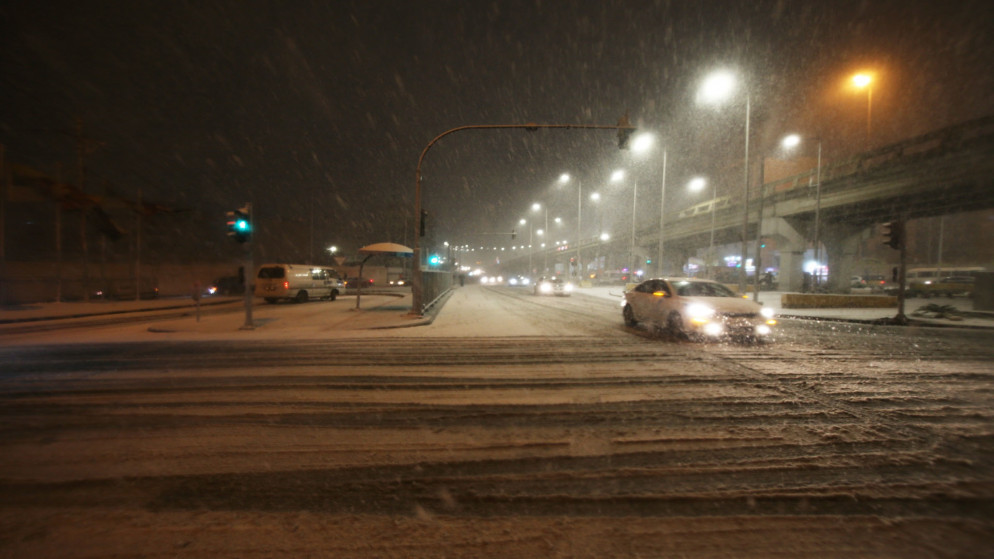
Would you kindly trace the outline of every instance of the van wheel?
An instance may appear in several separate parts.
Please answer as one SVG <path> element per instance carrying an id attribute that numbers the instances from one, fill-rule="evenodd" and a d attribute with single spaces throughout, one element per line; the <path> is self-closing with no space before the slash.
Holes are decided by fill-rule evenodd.
<path id="1" fill-rule="evenodd" d="M 295 302 L 300 303 L 304 303 L 308 301 L 308 296 L 307 292 L 302 290 L 303 291 L 298 292 L 298 293 L 295 298 Z"/>
<path id="2" fill-rule="evenodd" d="M 334 301 L 336 300 L 338 295 L 338 291 L 336 290 L 332 290 L 330 294 L 329 299 L 330 301 Z"/>
<path id="3" fill-rule="evenodd" d="M 276 298 L 265 298 L 265 301 L 270 304 L 274 304 L 277 303 L 278 299 Z"/>

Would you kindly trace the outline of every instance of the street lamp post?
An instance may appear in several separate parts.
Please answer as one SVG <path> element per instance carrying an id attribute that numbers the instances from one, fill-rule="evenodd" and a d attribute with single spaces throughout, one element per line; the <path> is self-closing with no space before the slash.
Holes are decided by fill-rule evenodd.
<path id="1" fill-rule="evenodd" d="M 744 292 L 746 284 L 746 269 L 749 204 L 749 150 L 751 111 L 751 97 L 750 92 L 746 91 L 745 132 L 743 202 L 743 223 L 741 243 L 741 256 L 739 280 L 740 292 Z M 712 74 L 705 80 L 700 90 L 698 99 L 706 103 L 719 103 L 727 99 L 734 91 L 736 84 L 735 76 L 728 71 L 720 71 Z"/>
<path id="2" fill-rule="evenodd" d="M 867 147 L 869 147 L 871 135 L 872 98 L 872 85 L 873 79 L 871 75 L 867 73 L 860 73 L 853 76 L 852 79 L 853 85 L 859 89 L 867 88 L 867 108 L 866 131 L 866 139 Z"/>
<path id="3" fill-rule="evenodd" d="M 543 236 L 543 239 L 548 240 L 548 206 L 537 202 L 532 204 L 532 210 L 537 212 L 538 211 L 544 209 L 544 220 L 545 226 L 543 230 L 539 231 L 539 235 Z M 548 265 L 547 261 L 548 257 L 545 245 L 543 248 L 543 275 L 547 273 Z"/>
<path id="4" fill-rule="evenodd" d="M 577 221 L 576 224 L 576 262 L 577 278 L 582 280 L 583 270 L 580 249 L 581 237 L 582 209 L 582 181 L 577 178 L 578 192 Z M 571 178 L 568 173 L 563 173 L 558 180 L 562 184 L 569 182 Z"/>
<path id="5" fill-rule="evenodd" d="M 603 212 L 599 204 L 601 198 L 599 192 L 593 192 L 590 196 L 591 202 L 595 203 L 597 207 L 597 214 L 598 220 L 596 233 L 598 241 L 595 257 L 595 269 L 599 274 L 600 268 L 601 246 L 603 231 Z"/>
<path id="6" fill-rule="evenodd" d="M 821 270 L 820 253 L 820 216 L 821 192 L 822 142 L 820 137 L 809 138 L 818 142 L 816 176 L 816 191 L 815 218 L 813 238 L 814 259 L 817 267 L 815 277 L 816 285 L 820 283 Z M 784 138 L 781 145 L 788 150 L 799 145 L 802 139 L 799 135 L 793 134 Z"/>
<path id="7" fill-rule="evenodd" d="M 533 252 L 532 237 L 533 231 L 533 227 L 531 223 L 526 219 L 522 218 L 519 222 L 520 225 L 524 225 L 527 223 L 529 226 L 529 234 L 528 257 L 528 277 L 532 279 L 533 273 L 532 260 Z"/>
<path id="8" fill-rule="evenodd" d="M 663 160 L 662 173 L 660 203 L 658 247 L 657 264 L 658 277 L 663 275 L 664 241 L 664 215 L 665 205 L 666 183 L 667 159 L 667 150 L 663 149 Z"/>
<path id="9" fill-rule="evenodd" d="M 630 267 L 629 274 L 633 275 L 636 273 L 635 252 L 636 220 L 637 214 L 637 181 L 633 181 L 633 207 L 630 246 L 630 253 L 629 257 Z M 624 179 L 625 175 L 624 171 L 620 170 L 615 170 L 611 176 L 611 182 L 620 182 Z"/>
<path id="10" fill-rule="evenodd" d="M 711 217 L 710 238 L 706 264 L 706 273 L 708 279 L 713 279 L 712 266 L 714 244 L 716 203 L 716 187 L 717 183 L 712 183 Z M 706 186 L 708 181 L 702 177 L 695 177 L 689 182 L 688 187 L 693 191 L 702 191 Z"/>

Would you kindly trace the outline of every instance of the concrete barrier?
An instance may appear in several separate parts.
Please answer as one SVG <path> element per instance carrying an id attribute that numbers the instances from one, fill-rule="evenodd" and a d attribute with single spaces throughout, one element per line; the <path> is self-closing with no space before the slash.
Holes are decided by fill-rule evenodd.
<path id="1" fill-rule="evenodd" d="M 897 297 L 893 296 L 861 295 L 817 294 L 788 293 L 781 296 L 781 307 L 794 309 L 817 308 L 884 308 L 897 307 Z"/>

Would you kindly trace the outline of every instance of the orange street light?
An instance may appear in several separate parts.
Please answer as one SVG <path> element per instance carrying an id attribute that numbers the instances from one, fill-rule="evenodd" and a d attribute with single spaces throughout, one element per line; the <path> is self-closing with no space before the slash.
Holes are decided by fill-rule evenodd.
<path id="1" fill-rule="evenodd" d="M 858 73 L 852 77 L 852 82 L 855 87 L 859 89 L 867 88 L 867 130 L 866 135 L 867 145 L 869 145 L 871 134 L 871 122 L 872 100 L 872 86 L 873 78 L 871 74 L 865 73 Z"/>

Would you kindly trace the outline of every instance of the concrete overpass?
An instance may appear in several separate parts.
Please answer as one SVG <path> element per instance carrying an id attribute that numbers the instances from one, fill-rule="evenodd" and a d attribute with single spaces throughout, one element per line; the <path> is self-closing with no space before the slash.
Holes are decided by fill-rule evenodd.
<path id="1" fill-rule="evenodd" d="M 755 238 L 775 239 L 780 252 L 780 285 L 786 289 L 799 290 L 802 284 L 803 254 L 812 241 L 816 209 L 819 214 L 821 243 L 826 249 L 830 271 L 829 290 L 847 290 L 858 242 L 872 234 L 873 225 L 897 219 L 912 219 L 994 207 L 994 117 L 987 117 L 946 128 L 856 155 L 848 159 L 823 165 L 821 173 L 820 205 L 816 196 L 816 169 L 762 185 L 762 189 L 752 188 L 745 239 L 753 243 L 749 250 L 752 258 Z M 663 230 L 664 258 L 663 269 L 677 269 L 698 249 L 709 247 L 712 225 L 711 210 L 684 217 L 666 217 Z M 718 204 L 713 217 L 715 246 L 742 242 L 744 216 L 742 197 L 727 204 Z M 595 239 L 582 240 L 579 247 L 584 261 L 589 261 L 595 251 L 629 254 L 630 235 L 607 244 L 601 244 Z M 648 255 L 658 255 L 659 229 L 657 225 L 636 231 L 636 253 Z M 576 254 L 575 245 L 564 252 L 548 251 L 549 259 Z M 541 250 L 533 253 L 542 258 Z"/>

